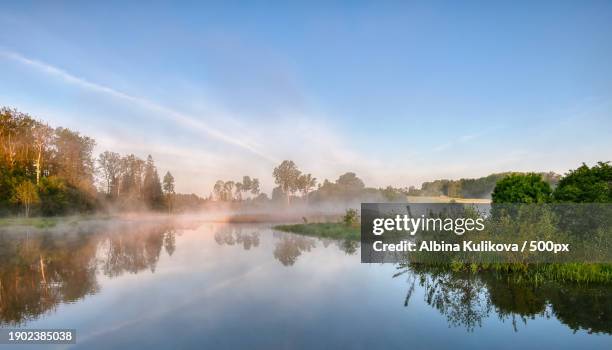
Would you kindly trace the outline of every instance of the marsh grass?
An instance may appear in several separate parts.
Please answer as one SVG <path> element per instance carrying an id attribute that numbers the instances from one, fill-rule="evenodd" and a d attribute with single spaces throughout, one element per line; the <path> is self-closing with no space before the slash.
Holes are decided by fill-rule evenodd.
<path id="1" fill-rule="evenodd" d="M 96 219 L 97 220 L 105 220 L 111 218 L 108 216 L 92 216 L 74 215 L 76 216 L 52 217 L 12 217 L 0 218 L 0 227 L 31 227 L 39 229 L 44 229 L 53 228 L 59 225 L 64 225 L 75 226 L 82 222 Z"/>
<path id="2" fill-rule="evenodd" d="M 55 227 L 60 219 L 56 218 L 51 218 L 37 217 L 27 218 L 23 217 L 21 218 L 0 218 L 0 227 L 19 226 L 29 226 L 37 228 L 48 228 Z"/>
<path id="3" fill-rule="evenodd" d="M 302 235 L 343 240 L 351 240 L 356 241 L 360 239 L 360 228 L 358 224 L 347 225 L 343 223 L 306 223 L 304 224 L 295 224 L 274 226 L 273 228 L 280 231 L 288 232 Z"/>
<path id="4" fill-rule="evenodd" d="M 437 268 L 459 272 L 484 273 L 493 272 L 504 278 L 508 278 L 516 282 L 532 283 L 536 285 L 550 281 L 584 283 L 612 283 L 612 264 L 560 263 L 518 263 L 470 264 L 455 261 L 448 264 L 440 264 Z M 278 230 L 307 236 L 356 241 L 360 239 L 360 225 L 347 225 L 343 223 L 306 223 L 302 224 L 278 225 L 273 228 Z"/>

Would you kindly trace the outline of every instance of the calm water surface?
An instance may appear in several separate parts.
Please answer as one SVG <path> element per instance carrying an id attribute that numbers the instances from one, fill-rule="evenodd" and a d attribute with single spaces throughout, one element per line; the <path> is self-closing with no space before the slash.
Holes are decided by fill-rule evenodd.
<path id="1" fill-rule="evenodd" d="M 389 264 L 377 265 L 360 264 L 358 244 L 311 238 L 273 231 L 269 225 L 196 223 L 187 225 L 157 223 L 123 223 L 104 228 L 74 229 L 52 233 L 0 232 L 0 326 L 4 328 L 76 328 L 78 341 L 74 348 L 92 349 L 125 348 L 258 348 L 262 349 L 295 348 L 409 348 L 414 349 L 569 348 L 612 349 L 612 292 L 609 287 L 548 284 L 535 287 L 501 279 L 493 275 L 460 275 L 443 272 L 410 270 Z"/>

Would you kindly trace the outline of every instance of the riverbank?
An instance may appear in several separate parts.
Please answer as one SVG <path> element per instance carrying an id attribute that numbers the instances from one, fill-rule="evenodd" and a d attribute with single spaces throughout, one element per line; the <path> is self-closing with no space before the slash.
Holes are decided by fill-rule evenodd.
<path id="1" fill-rule="evenodd" d="M 347 225 L 343 223 L 308 223 L 304 224 L 277 225 L 272 228 L 280 231 L 315 237 L 328 238 L 342 240 L 347 240 L 358 241 L 360 238 L 360 227 L 357 225 Z"/>
<path id="2" fill-rule="evenodd" d="M 456 262 L 455 263 L 433 266 L 431 268 L 457 272 L 468 271 L 476 274 L 478 273 L 493 272 L 499 275 L 517 281 L 522 281 L 537 284 L 547 281 L 583 283 L 612 283 L 612 265 L 606 264 L 589 264 L 577 263 L 555 264 L 522 264 L 518 263 L 478 264 L 467 264 Z M 351 240 L 358 241 L 360 237 L 360 229 L 358 225 L 348 226 L 343 223 L 307 223 L 303 224 L 280 225 L 272 227 L 276 230 L 308 236 L 341 240 Z"/>

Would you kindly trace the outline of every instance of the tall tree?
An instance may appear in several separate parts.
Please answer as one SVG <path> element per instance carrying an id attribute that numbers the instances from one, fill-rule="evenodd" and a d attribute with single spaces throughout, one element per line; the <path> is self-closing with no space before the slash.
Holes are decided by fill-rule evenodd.
<path id="1" fill-rule="evenodd" d="M 151 155 L 149 155 L 146 162 L 145 166 L 143 183 L 142 188 L 143 194 L 143 198 L 146 204 L 152 209 L 160 209 L 163 205 L 163 194 L 160 180 L 153 159 Z"/>
<path id="2" fill-rule="evenodd" d="M 32 131 L 34 142 L 34 146 L 36 154 L 35 162 L 36 172 L 36 184 L 39 185 L 42 172 L 43 163 L 45 154 L 52 140 L 53 130 L 48 125 L 40 123 L 36 123 Z"/>
<path id="3" fill-rule="evenodd" d="M 241 188 L 241 192 L 249 193 L 250 189 L 251 191 L 252 183 L 252 178 L 251 180 L 250 176 L 243 176 L 243 179 L 240 188 Z"/>
<path id="4" fill-rule="evenodd" d="M 290 204 L 290 194 L 297 192 L 297 181 L 301 173 L 293 161 L 285 160 L 273 170 L 273 175 L 275 179 L 275 183 L 280 186 L 280 187 L 287 197 L 287 203 Z"/>
<path id="5" fill-rule="evenodd" d="M 163 179 L 163 189 L 164 193 L 169 194 L 173 194 L 175 193 L 175 189 L 174 178 L 171 173 L 168 170 Z"/>
<path id="6" fill-rule="evenodd" d="M 218 201 L 223 201 L 225 200 L 224 195 L 224 181 L 220 180 L 217 180 L 213 188 L 213 192 L 215 196 Z"/>
<path id="7" fill-rule="evenodd" d="M 255 178 L 253 178 L 251 182 L 250 190 L 251 194 L 255 195 L 256 196 L 259 194 L 260 190 L 260 184 L 259 179 Z"/>
<path id="8" fill-rule="evenodd" d="M 242 183 L 240 182 L 236 182 L 235 185 L 235 198 L 239 201 L 243 200 L 242 199 L 242 194 L 244 187 Z"/>
<path id="9" fill-rule="evenodd" d="M 145 167 L 145 162 L 139 158 L 132 154 L 122 157 L 120 164 L 121 172 L 118 192 L 120 197 L 130 200 L 138 200 L 142 198 L 143 192 L 143 175 Z"/>
<path id="10" fill-rule="evenodd" d="M 95 141 L 89 137 L 83 136 L 76 132 L 61 127 L 56 129 L 55 134 L 55 147 L 54 164 L 56 168 L 56 173 L 67 180 L 70 184 L 90 193 L 95 190 L 93 184 L 94 162 L 92 158 L 92 152 L 95 145 Z"/>
<path id="11" fill-rule="evenodd" d="M 224 200 L 228 201 L 233 200 L 233 190 L 235 186 L 235 182 L 233 181 L 226 181 L 224 184 L 223 188 L 224 190 Z"/>
<path id="12" fill-rule="evenodd" d="M 302 193 L 303 197 L 307 199 L 309 193 L 316 185 L 316 178 L 312 177 L 313 176 L 309 173 L 310 174 L 303 174 L 298 177 L 297 184 L 298 190 Z"/>
<path id="13" fill-rule="evenodd" d="M 99 168 L 103 176 L 106 183 L 106 194 L 110 196 L 116 196 L 118 188 L 118 177 L 120 173 L 121 169 L 121 158 L 119 154 L 114 152 L 105 151 L 99 155 L 97 162 L 98 162 Z"/>
<path id="14" fill-rule="evenodd" d="M 168 170 L 163 179 L 163 190 L 166 196 L 168 209 L 171 212 L 173 208 L 175 191 L 174 178 Z"/>

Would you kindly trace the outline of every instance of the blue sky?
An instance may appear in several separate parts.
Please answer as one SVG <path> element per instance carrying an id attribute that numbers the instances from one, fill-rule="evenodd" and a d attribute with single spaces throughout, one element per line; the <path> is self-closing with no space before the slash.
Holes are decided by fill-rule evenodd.
<path id="1" fill-rule="evenodd" d="M 178 191 L 208 194 L 215 179 L 237 179 L 247 174 L 261 178 L 265 191 L 272 188 L 271 169 L 283 159 L 293 159 L 299 167 L 320 179 L 334 179 L 344 171 L 354 171 L 371 186 L 406 186 L 437 178 L 473 177 L 506 170 L 564 172 L 583 163 L 612 158 L 612 1 L 470 2 L 302 2 L 198 2 L 175 4 L 168 2 L 38 2 L 16 1 L 0 3 L 0 74 L 0 104 L 15 107 L 53 124 L 74 128 L 98 140 L 97 152 L 107 149 L 144 156 L 151 152 L 162 171 L 170 170 L 176 175 Z"/>

